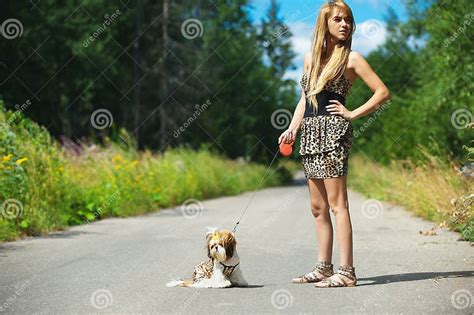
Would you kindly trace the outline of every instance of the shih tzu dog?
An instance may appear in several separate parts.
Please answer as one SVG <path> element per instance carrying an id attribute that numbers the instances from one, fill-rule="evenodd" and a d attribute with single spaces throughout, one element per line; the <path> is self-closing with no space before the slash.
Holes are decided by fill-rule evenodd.
<path id="1" fill-rule="evenodd" d="M 202 262 L 194 268 L 191 280 L 175 280 L 167 283 L 167 287 L 179 286 L 186 287 L 211 288 L 224 288 L 234 286 L 247 286 L 248 284 L 244 278 L 240 266 L 240 260 L 236 250 L 237 243 L 233 233 L 227 230 L 218 230 L 212 227 L 206 235 L 206 244 L 209 260 Z"/>

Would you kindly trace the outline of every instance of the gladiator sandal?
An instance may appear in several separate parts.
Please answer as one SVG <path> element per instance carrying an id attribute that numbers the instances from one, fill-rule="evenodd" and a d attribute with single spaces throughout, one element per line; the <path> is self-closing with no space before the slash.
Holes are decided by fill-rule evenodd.
<path id="1" fill-rule="evenodd" d="M 355 272 L 355 267 L 351 266 L 340 266 L 335 274 L 315 284 L 316 287 L 324 288 L 329 287 L 352 287 L 356 286 L 357 279 Z"/>
<path id="2" fill-rule="evenodd" d="M 293 284 L 294 283 L 315 283 L 327 278 L 333 275 L 334 274 L 333 269 L 333 265 L 332 263 L 323 261 L 324 262 L 318 262 L 313 270 L 313 271 L 292 279 Z"/>

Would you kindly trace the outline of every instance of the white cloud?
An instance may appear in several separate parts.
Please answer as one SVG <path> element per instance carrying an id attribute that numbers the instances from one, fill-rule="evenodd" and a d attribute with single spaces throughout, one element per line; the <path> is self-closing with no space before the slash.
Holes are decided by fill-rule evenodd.
<path id="1" fill-rule="evenodd" d="M 419 48 L 423 48 L 426 46 L 427 38 L 415 38 L 414 36 L 410 36 L 408 39 L 407 43 L 410 48 L 414 50 L 421 49 Z"/>
<path id="2" fill-rule="evenodd" d="M 304 57 L 305 53 L 310 50 L 311 42 L 311 38 L 313 30 L 313 25 L 303 22 L 296 22 L 288 25 L 292 34 L 292 40 L 293 50 L 295 51 L 296 55 L 294 62 L 297 68 L 296 70 L 286 71 L 285 78 L 289 79 L 293 79 L 298 81 L 302 74 L 303 69 Z"/>
<path id="3" fill-rule="evenodd" d="M 359 52 L 364 55 L 366 55 L 377 48 L 380 45 L 384 43 L 387 35 L 385 23 L 379 20 L 371 19 L 357 24 L 356 31 L 353 37 L 352 45 L 352 49 Z M 290 23 L 289 27 L 293 35 L 292 40 L 293 48 L 296 54 L 294 61 L 297 69 L 292 71 L 287 71 L 285 78 L 290 79 L 299 80 L 302 74 L 305 53 L 310 50 L 311 42 L 311 37 L 313 32 L 314 24 L 298 21 L 299 22 Z"/>
<path id="4" fill-rule="evenodd" d="M 380 20 L 372 19 L 363 22 L 356 25 L 356 31 L 353 37 L 352 45 L 352 49 L 359 52 L 364 55 L 366 55 L 377 48 L 377 47 L 385 42 L 386 37 L 387 33 L 386 28 L 386 24 Z"/>

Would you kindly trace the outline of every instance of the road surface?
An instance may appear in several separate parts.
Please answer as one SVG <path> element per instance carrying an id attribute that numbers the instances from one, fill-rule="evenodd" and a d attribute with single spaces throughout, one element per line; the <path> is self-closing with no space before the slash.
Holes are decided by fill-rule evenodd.
<path id="1" fill-rule="evenodd" d="M 436 229 L 437 235 L 425 236 L 418 232 L 430 230 L 436 224 L 415 217 L 401 207 L 366 199 L 359 193 L 349 190 L 349 200 L 354 236 L 354 264 L 358 278 L 358 287 L 321 289 L 309 284 L 292 284 L 289 279 L 312 269 L 317 259 L 316 238 L 307 187 L 300 172 L 294 185 L 261 190 L 257 192 L 236 233 L 242 270 L 252 287 L 222 289 L 167 288 L 165 284 L 170 280 L 190 276 L 194 265 L 205 259 L 204 240 L 207 225 L 231 229 L 245 207 L 253 192 L 248 192 L 241 195 L 202 201 L 203 208 L 183 210 L 179 207 L 137 217 L 107 219 L 42 237 L 0 244 L 0 312 L 17 314 L 34 313 L 62 314 L 121 313 L 320 313 L 367 313 L 371 314 L 392 313 L 416 314 L 420 313 L 469 314 L 474 313 L 474 248 L 467 242 L 458 241 L 459 235 L 444 229 Z M 335 242 L 333 262 L 337 269 L 339 256 Z"/>

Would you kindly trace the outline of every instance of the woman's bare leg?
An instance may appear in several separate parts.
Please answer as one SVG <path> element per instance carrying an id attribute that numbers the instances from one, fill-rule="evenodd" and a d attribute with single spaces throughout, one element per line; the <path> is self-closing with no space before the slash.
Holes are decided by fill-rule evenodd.
<path id="1" fill-rule="evenodd" d="M 353 266 L 353 250 L 352 227 L 349 211 L 349 208 L 347 192 L 347 175 L 334 178 L 324 179 L 324 185 L 327 192 L 329 206 L 334 214 L 336 221 L 336 234 L 338 245 L 340 252 L 340 265 L 346 265 Z"/>
<path id="2" fill-rule="evenodd" d="M 329 210 L 329 205 L 325 187 L 322 179 L 309 179 L 308 184 L 310 195 L 310 202 L 311 210 L 315 219 L 317 241 L 318 243 L 318 258 L 321 263 L 321 261 L 332 262 L 333 235 L 333 230 Z"/>

